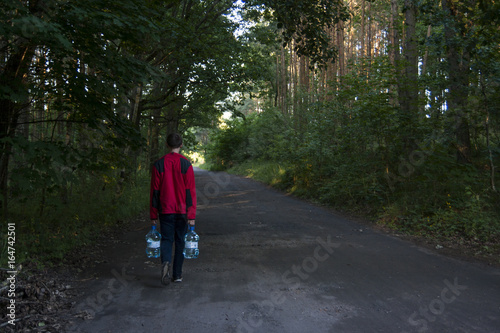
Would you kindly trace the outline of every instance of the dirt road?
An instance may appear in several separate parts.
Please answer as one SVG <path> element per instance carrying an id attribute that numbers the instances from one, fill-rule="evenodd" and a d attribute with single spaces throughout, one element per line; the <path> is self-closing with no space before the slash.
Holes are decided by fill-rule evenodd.
<path id="1" fill-rule="evenodd" d="M 160 284 L 159 262 L 150 262 L 145 256 L 145 235 L 150 227 L 147 216 L 110 246 L 108 262 L 97 266 L 100 277 L 85 283 L 85 296 L 78 302 L 74 312 L 86 317 L 76 321 L 70 332 L 309 332 L 500 332 L 500 269 L 448 258 L 341 217 L 331 212 L 270 189 L 254 181 L 221 173 L 213 173 L 196 169 L 199 206 L 196 231 L 200 234 L 200 255 L 198 259 L 184 261 L 184 282 L 165 287 Z"/>

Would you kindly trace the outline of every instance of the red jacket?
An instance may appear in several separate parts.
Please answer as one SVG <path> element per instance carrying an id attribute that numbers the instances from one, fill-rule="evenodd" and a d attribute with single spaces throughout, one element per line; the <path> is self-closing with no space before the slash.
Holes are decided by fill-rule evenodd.
<path id="1" fill-rule="evenodd" d="M 153 165 L 151 181 L 150 204 L 150 218 L 154 220 L 158 219 L 158 214 L 187 214 L 188 220 L 194 220 L 196 216 L 196 194 L 194 172 L 191 164 L 183 155 L 172 152 L 157 160 Z"/>

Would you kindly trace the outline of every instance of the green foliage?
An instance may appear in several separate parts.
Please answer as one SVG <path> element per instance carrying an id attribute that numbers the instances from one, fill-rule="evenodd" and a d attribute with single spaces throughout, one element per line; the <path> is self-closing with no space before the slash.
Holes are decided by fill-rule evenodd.
<path id="1" fill-rule="evenodd" d="M 413 235 L 422 235 L 440 241 L 450 241 L 461 244 L 471 244 L 483 246 L 497 243 L 499 239 L 500 227 L 497 208 L 493 206 L 496 198 L 498 201 L 498 194 L 486 192 L 481 195 L 472 192 L 470 188 L 466 187 L 457 192 L 455 196 L 442 194 L 432 195 L 433 205 L 428 205 L 426 210 L 420 207 L 423 203 L 417 193 L 413 196 L 405 199 L 405 209 L 402 209 L 403 200 L 399 200 L 384 208 L 378 223 Z M 416 204 L 413 199 L 420 199 Z"/>
<path id="2" fill-rule="evenodd" d="M 28 199 L 12 202 L 13 212 L 9 221 L 2 220 L 1 227 L 4 231 L 8 221 L 16 224 L 16 263 L 20 264 L 26 261 L 35 261 L 44 263 L 61 260 L 67 252 L 79 247 L 92 244 L 97 238 L 100 232 L 114 228 L 120 222 L 145 211 L 149 203 L 148 199 L 149 173 L 139 173 L 134 180 L 130 182 L 121 196 L 116 194 L 116 181 L 109 177 L 107 173 L 96 173 L 75 176 L 66 200 L 61 200 L 60 194 L 53 191 L 45 195 L 46 208 L 42 215 L 38 209 L 34 209 L 42 194 L 40 190 L 33 188 Z M 6 233 L 3 233 L 0 239 L 1 260 L 0 267 L 6 267 Z"/>
<path id="3" fill-rule="evenodd" d="M 428 222 L 424 225 L 426 229 L 438 238 L 443 236 L 470 239 L 481 241 L 491 241 L 497 238 L 500 227 L 500 223 L 491 212 L 491 204 L 487 192 L 484 197 L 471 191 L 470 187 L 458 195 L 458 199 L 454 199 L 450 194 L 446 203 L 446 207 L 439 208 L 432 216 L 428 218 Z"/>
<path id="4" fill-rule="evenodd" d="M 250 115 L 247 119 L 249 123 L 248 138 L 248 144 L 247 148 L 248 158 L 256 160 L 267 161 L 284 156 L 287 150 L 287 137 L 290 133 L 291 129 L 287 127 L 285 118 L 276 110 L 272 108 L 263 113 Z"/>
<path id="5" fill-rule="evenodd" d="M 293 114 L 284 114 L 268 107 L 262 113 L 249 115 L 246 119 L 232 122 L 227 129 L 219 130 L 211 139 L 211 143 L 220 150 L 212 150 L 208 157 L 209 162 L 218 158 L 231 163 L 224 163 L 221 167 L 232 167 L 229 171 L 251 177 L 288 191 L 339 209 L 357 212 L 383 224 L 405 232 L 440 239 L 458 239 L 462 242 L 485 244 L 497 241 L 500 235 L 498 193 L 488 190 L 489 174 L 484 153 L 485 145 L 484 138 L 477 141 L 478 149 L 475 164 L 462 164 L 457 162 L 454 147 L 446 135 L 446 118 L 422 117 L 413 126 L 412 143 L 405 140 L 408 121 L 394 104 L 395 92 L 385 88 L 395 83 L 394 71 L 386 58 L 381 57 L 372 63 L 370 72 L 362 72 L 363 66 L 353 66 L 329 101 L 312 103 L 304 106 Z M 499 161 L 497 153 L 494 161 Z"/>
<path id="6" fill-rule="evenodd" d="M 75 120 L 95 120 L 105 118 L 101 114 L 110 111 L 109 101 L 132 81 L 146 81 L 154 70 L 145 62 L 138 61 L 132 56 L 121 51 L 124 47 L 132 47 L 142 40 L 144 32 L 154 33 L 154 27 L 151 21 L 141 15 L 134 15 L 138 12 L 147 13 L 147 8 L 134 1 L 121 2 L 109 1 L 104 2 L 90 0 L 85 2 L 71 1 L 62 3 L 50 0 L 36 3 L 33 7 L 21 1 L 16 2 L 16 10 L 8 10 L 3 5 L 0 14 L 3 19 L 0 29 L 4 32 L 1 38 L 10 61 L 14 61 L 18 53 L 36 49 L 43 60 L 33 66 L 33 71 L 28 78 L 31 94 L 41 97 L 47 94 L 58 94 L 60 98 L 73 107 L 80 106 L 73 111 L 80 111 Z M 26 87 L 9 81 L 1 81 L 0 90 L 7 92 L 13 89 L 20 89 L 25 92 Z M 6 97 L 16 102 L 25 102 L 26 99 L 20 99 L 13 95 L 6 94 L 0 97 Z M 9 67 L 5 66 L 1 74 L 8 74 Z M 40 85 L 40 80 L 46 80 L 47 84 Z"/>
<path id="7" fill-rule="evenodd" d="M 231 103 L 221 103 L 235 90 L 245 90 L 246 70 L 242 65 L 247 59 L 242 59 L 243 50 L 241 42 L 236 39 L 233 33 L 238 26 L 228 18 L 234 1 L 224 0 L 215 2 L 195 1 L 180 1 L 156 8 L 158 12 L 154 19 L 157 24 L 160 42 L 147 41 L 148 59 L 162 72 L 162 76 L 149 83 L 144 91 L 141 107 L 144 114 L 149 113 L 161 129 L 185 131 L 192 127 L 210 127 L 224 111 L 231 109 Z"/>
<path id="8" fill-rule="evenodd" d="M 293 180 L 289 171 L 291 167 L 274 161 L 255 161 L 249 160 L 237 165 L 227 171 L 230 173 L 241 175 L 252 178 L 256 180 L 272 186 L 279 189 L 286 190 L 293 184 Z"/>
<path id="9" fill-rule="evenodd" d="M 218 170 L 226 169 L 239 162 L 243 162 L 248 156 L 247 150 L 248 144 L 248 138 L 249 132 L 247 122 L 246 120 L 237 118 L 227 122 L 225 128 L 214 131 L 210 146 L 207 147 L 207 158 L 211 160 L 213 169 Z"/>
<path id="10" fill-rule="evenodd" d="M 207 148 L 207 158 L 211 163 L 213 168 L 219 170 L 227 169 L 248 159 L 265 161 L 287 156 L 287 150 L 290 148 L 288 135 L 293 132 L 291 128 L 288 128 L 282 115 L 273 108 L 267 111 L 259 114 L 253 114 L 245 118 L 236 117 L 224 122 L 220 128 L 212 132 L 209 145 Z"/>
<path id="11" fill-rule="evenodd" d="M 255 25 L 239 37 L 239 40 L 245 45 L 242 64 L 246 79 L 245 82 L 245 89 L 241 92 L 247 92 L 252 96 L 262 97 L 271 99 L 275 92 L 276 87 L 274 87 L 275 83 L 276 63 L 269 60 L 269 54 L 278 54 L 280 43 L 275 32 L 275 26 L 266 22 L 262 22 L 258 19 L 248 18 L 248 13 L 245 17 L 247 21 Z"/>
<path id="12" fill-rule="evenodd" d="M 79 138 L 87 143 L 79 149 L 59 141 L 29 141 L 23 137 L 2 140 L 9 141 L 13 150 L 9 197 L 9 216 L 7 220 L 3 219 L 2 224 L 13 221 L 16 225 L 16 262 L 21 263 L 26 260 L 44 262 L 60 259 L 71 249 L 91 243 L 102 229 L 112 227 L 119 221 L 144 211 L 148 203 L 148 173 L 137 173 L 129 178 L 126 184 L 119 191 L 118 183 L 122 180 L 117 170 L 134 163 L 129 156 L 122 155 L 121 146 L 114 141 L 116 136 L 104 134 L 94 130 L 80 128 Z M 0 247 L 4 252 L 6 239 L 2 236 Z M 89 140 L 101 141 L 100 145 L 91 144 Z"/>
<path id="13" fill-rule="evenodd" d="M 337 57 L 336 49 L 332 48 L 330 42 L 330 38 L 326 32 L 326 29 L 341 21 L 345 21 L 348 17 L 347 7 L 341 2 L 334 0 L 322 0 L 318 2 L 317 0 L 292 0 L 282 1 L 266 0 L 264 1 L 246 1 L 248 7 L 253 15 L 259 12 L 276 23 L 277 30 L 281 31 L 283 43 L 293 45 L 298 55 L 308 56 L 314 64 L 324 65 L 333 61 Z M 262 5 L 267 6 L 262 10 Z M 256 6 L 257 10 L 253 7 Z"/>

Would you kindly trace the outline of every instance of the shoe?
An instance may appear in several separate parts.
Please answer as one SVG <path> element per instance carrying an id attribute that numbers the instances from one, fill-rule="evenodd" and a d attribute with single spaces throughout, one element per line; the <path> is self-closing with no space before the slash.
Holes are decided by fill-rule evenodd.
<path id="1" fill-rule="evenodd" d="M 170 263 L 168 262 L 164 262 L 166 263 L 163 263 L 161 275 L 161 283 L 165 285 L 168 285 L 170 282 Z"/>
<path id="2" fill-rule="evenodd" d="M 182 277 L 177 277 L 179 278 L 175 278 L 174 277 L 173 282 L 178 283 L 182 282 Z"/>

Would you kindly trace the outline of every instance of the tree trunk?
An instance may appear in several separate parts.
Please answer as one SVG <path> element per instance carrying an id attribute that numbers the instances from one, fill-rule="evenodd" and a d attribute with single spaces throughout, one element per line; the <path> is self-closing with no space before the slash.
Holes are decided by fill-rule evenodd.
<path id="1" fill-rule="evenodd" d="M 285 114 L 288 112 L 287 103 L 287 95 L 288 91 L 287 86 L 287 72 L 286 55 L 285 48 L 282 44 L 281 47 L 281 82 L 280 101 L 282 113 Z"/>
<path id="2" fill-rule="evenodd" d="M 367 57 L 369 61 L 369 63 L 371 66 L 373 53 L 372 50 L 373 45 L 372 44 L 373 40 L 372 31 L 372 27 L 371 8 L 371 2 L 368 2 L 368 18 L 367 37 L 366 35 L 367 41 Z"/>
<path id="3" fill-rule="evenodd" d="M 290 66 L 291 77 L 290 79 L 291 83 L 291 87 L 290 91 L 292 95 L 291 97 L 292 101 L 292 111 L 295 118 L 297 116 L 298 92 L 298 74 L 297 67 L 298 69 L 297 60 L 297 55 L 295 51 L 294 50 L 295 45 L 295 41 L 292 41 L 293 45 L 293 47 L 290 47 L 290 53 L 291 57 Z"/>
<path id="4" fill-rule="evenodd" d="M 399 73 L 398 67 L 399 65 L 399 31 L 397 27 L 398 17 L 398 0 L 391 0 L 391 7 L 390 30 L 390 42 L 389 55 L 390 61 L 395 70 L 397 76 Z M 396 93 L 391 94 L 391 105 L 396 106 L 398 105 L 399 101 Z M 391 91 L 398 91 L 398 86 L 394 85 L 390 87 Z"/>
<path id="5" fill-rule="evenodd" d="M 335 63 L 329 63 L 326 69 L 326 81 L 327 91 L 326 89 L 327 96 L 327 100 L 330 101 L 334 98 L 333 97 L 332 93 L 335 86 L 336 77 L 337 69 L 337 62 L 333 62 Z M 331 41 L 335 41 L 335 34 L 333 29 L 328 31 L 329 37 L 333 40 Z"/>
<path id="6" fill-rule="evenodd" d="M 405 54 L 405 63 L 404 76 L 402 80 L 400 100 L 402 111 L 402 127 L 403 139 L 406 149 L 412 149 L 413 142 L 416 138 L 415 128 L 419 120 L 418 115 L 418 53 L 416 35 L 416 8 L 412 0 L 405 0 L 405 23 L 406 31 L 404 56 Z"/>
<path id="7" fill-rule="evenodd" d="M 391 0 L 391 7 L 390 30 L 390 42 L 389 57 L 392 65 L 395 66 L 399 57 L 399 32 L 397 27 L 398 17 L 398 0 Z"/>
<path id="8" fill-rule="evenodd" d="M 124 96 L 121 107 L 123 110 L 123 114 L 124 118 L 129 119 L 135 128 L 139 131 L 140 121 L 140 113 L 139 104 L 142 93 L 142 85 L 139 84 L 132 88 L 130 92 L 130 97 Z M 126 156 L 131 156 L 130 163 L 131 164 L 125 165 L 121 168 L 117 183 L 116 192 L 117 195 L 121 195 L 123 192 L 123 185 L 130 180 L 137 169 L 137 156 L 141 154 L 137 151 L 133 151 L 131 155 L 131 147 L 128 146 L 124 148 L 123 153 Z"/>
<path id="9" fill-rule="evenodd" d="M 132 122 L 136 128 L 139 128 L 140 124 L 141 116 L 139 107 L 140 101 L 142 94 L 142 86 L 143 85 L 139 84 L 132 89 L 131 98 L 131 108 L 130 106 L 131 114 L 131 118 Z"/>
<path id="10" fill-rule="evenodd" d="M 28 73 L 29 65 L 34 53 L 34 48 L 31 46 L 20 47 L 18 52 L 11 55 L 6 63 L 0 76 L 0 81 L 5 82 L 9 82 L 11 87 L 14 87 L 18 94 L 27 94 L 27 89 L 25 79 L 26 74 Z M 0 139 L 14 136 L 18 123 L 18 119 L 23 106 L 8 97 L 0 99 Z M 1 205 L 3 218 L 7 220 L 8 210 L 8 172 L 10 157 L 12 150 L 12 145 L 4 140 L 1 145 L 0 164 L 0 191 L 3 197 Z"/>
<path id="11" fill-rule="evenodd" d="M 302 106 L 307 103 L 307 98 L 308 94 L 306 94 L 308 89 L 307 85 L 307 81 L 306 58 L 305 56 L 300 56 L 299 59 L 299 69 L 298 73 L 299 77 L 299 86 L 297 98 L 298 100 L 298 108 L 301 110 L 299 111 L 302 117 Z"/>
<path id="12" fill-rule="evenodd" d="M 341 82 L 342 78 L 345 74 L 345 58 L 344 37 L 344 23 L 345 22 L 341 21 L 337 24 L 337 41 L 338 57 L 337 61 L 339 70 L 338 69 L 339 82 Z"/>
<path id="13" fill-rule="evenodd" d="M 160 129 L 159 121 L 161 114 L 161 109 L 154 109 L 152 113 L 152 118 L 150 128 L 150 166 L 152 166 L 155 161 L 159 158 L 159 141 Z"/>
<path id="14" fill-rule="evenodd" d="M 422 62 L 422 67 L 421 76 L 426 78 L 427 74 L 428 56 L 428 46 L 426 46 L 424 56 Z M 426 105 L 428 104 L 427 101 L 426 96 L 425 98 L 426 89 L 427 88 L 423 87 L 420 93 L 422 97 L 426 102 L 421 105 L 422 114 L 425 114 Z M 433 26 L 429 25 L 428 24 L 428 26 L 426 38 L 428 41 L 431 35 L 432 27 Z"/>
<path id="15" fill-rule="evenodd" d="M 470 158 L 471 144 L 469 126 L 466 114 L 468 96 L 469 74 L 469 55 L 463 45 L 457 45 L 457 36 L 456 31 L 460 31 L 462 27 L 452 26 L 452 24 L 459 24 L 461 20 L 453 9 L 452 4 L 449 0 L 442 0 L 442 7 L 450 16 L 454 20 L 448 20 L 445 24 L 445 34 L 447 50 L 447 56 L 449 75 L 449 93 L 447 103 L 449 111 L 454 115 L 454 128 L 456 140 L 456 152 L 457 162 L 462 163 L 470 163 Z"/>
<path id="16" fill-rule="evenodd" d="M 427 66 L 428 58 L 428 46 L 426 46 L 424 55 L 422 63 L 422 75 L 426 75 Z M 431 25 L 428 25 L 426 38 L 427 40 L 429 39 L 431 35 L 432 27 Z"/>
<path id="17" fill-rule="evenodd" d="M 361 25 L 361 58 L 363 58 L 364 57 L 366 53 L 365 46 L 365 0 L 362 0 L 361 4 L 362 8 Z"/>
<path id="18" fill-rule="evenodd" d="M 274 100 L 274 106 L 277 107 L 278 107 L 280 93 L 281 89 L 280 82 L 280 67 L 279 56 L 277 53 L 276 58 L 276 84 Z"/>

